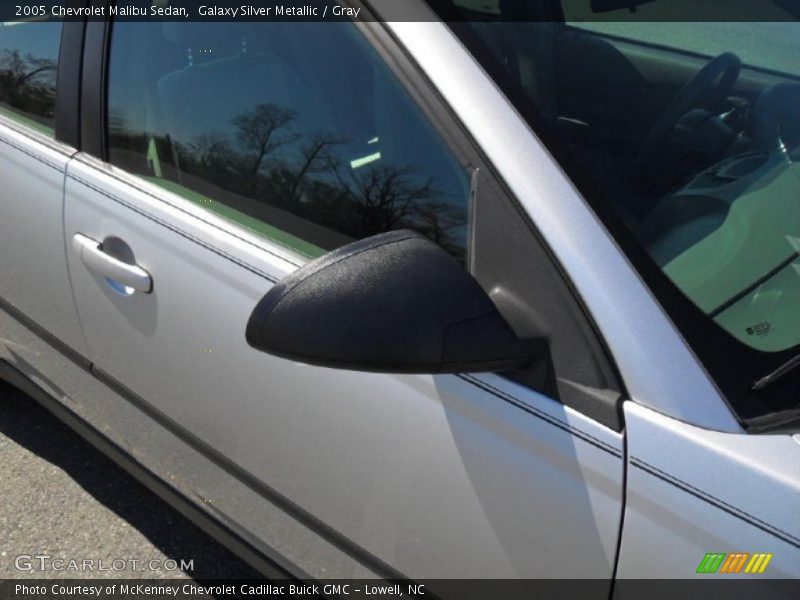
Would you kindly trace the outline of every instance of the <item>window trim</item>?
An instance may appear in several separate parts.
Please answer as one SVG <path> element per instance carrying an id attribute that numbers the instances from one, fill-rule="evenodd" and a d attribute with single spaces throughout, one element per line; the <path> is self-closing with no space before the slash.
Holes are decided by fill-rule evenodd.
<path id="1" fill-rule="evenodd" d="M 62 27 L 61 40 L 58 63 L 56 93 L 55 118 L 55 139 L 76 149 L 80 149 L 81 136 L 80 125 L 81 76 L 83 56 L 84 37 L 86 25 L 86 20 L 80 21 L 65 21 Z M 89 0 L 72 0 L 71 6 L 76 8 L 88 5 Z"/>
<path id="2" fill-rule="evenodd" d="M 80 104 L 80 150 L 107 162 L 106 129 L 106 92 L 109 48 L 112 23 L 107 19 L 101 20 L 89 20 L 86 24 L 84 32 L 84 50 L 81 63 Z M 104 8 L 104 14 L 108 14 L 109 0 L 87 0 L 91 6 Z"/>

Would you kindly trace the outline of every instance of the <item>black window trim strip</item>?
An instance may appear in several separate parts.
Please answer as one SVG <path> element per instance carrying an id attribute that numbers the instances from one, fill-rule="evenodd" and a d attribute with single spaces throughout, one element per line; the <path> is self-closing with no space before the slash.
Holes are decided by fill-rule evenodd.
<path id="1" fill-rule="evenodd" d="M 763 284 L 767 282 L 791 264 L 800 257 L 800 253 L 794 252 L 775 267 L 766 273 L 724 302 L 721 305 L 709 312 L 709 317 L 714 319 L 744 298 Z"/>
<path id="2" fill-rule="evenodd" d="M 81 150 L 107 162 L 106 127 L 106 87 L 109 45 L 111 22 L 107 20 L 91 20 L 86 23 L 84 38 L 84 49 L 82 63 L 80 117 L 80 130 Z M 107 0 L 88 0 L 92 7 L 102 7 L 107 15 L 107 8 L 111 3 Z"/>
<path id="3" fill-rule="evenodd" d="M 55 139 L 75 149 L 80 149 L 81 137 L 80 121 L 81 82 L 84 40 L 86 25 L 85 21 L 65 21 L 62 26 L 57 75 L 55 112 Z M 71 0 L 70 8 L 81 8 L 87 6 L 90 0 Z"/>

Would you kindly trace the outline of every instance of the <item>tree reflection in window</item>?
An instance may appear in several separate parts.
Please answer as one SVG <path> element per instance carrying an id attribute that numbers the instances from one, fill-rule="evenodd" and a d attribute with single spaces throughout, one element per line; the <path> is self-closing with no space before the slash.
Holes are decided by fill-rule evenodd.
<path id="1" fill-rule="evenodd" d="M 352 168 L 352 157 L 342 156 L 349 141 L 337 134 L 322 132 L 303 134 L 292 129 L 297 114 L 289 109 L 272 104 L 263 104 L 234 118 L 229 132 L 204 133 L 188 143 L 178 142 L 165 135 L 154 139 L 162 165 L 174 167 L 163 170 L 168 178 L 172 173 L 177 182 L 188 187 L 197 187 L 198 179 L 237 195 L 280 208 L 306 220 L 338 232 L 351 239 L 359 239 L 390 230 L 410 228 L 421 232 L 459 258 L 464 259 L 466 212 L 463 199 L 447 197 L 433 176 L 424 174 L 417 166 L 381 164 L 381 160 L 359 168 Z M 130 139 L 123 141 L 119 131 L 115 135 L 117 145 L 136 146 Z M 307 231 L 291 231 L 299 237 L 308 238 Z M 235 207 L 244 212 L 253 212 L 245 205 Z M 311 240 L 323 247 L 332 245 L 319 240 Z M 210 193 L 201 183 L 199 193 Z"/>
<path id="2" fill-rule="evenodd" d="M 120 22 L 112 39 L 109 93 L 109 150 L 111 162 L 148 179 L 282 244 L 312 257 L 360 238 L 395 229 L 412 228 L 431 238 L 461 260 L 466 256 L 469 179 L 465 168 L 453 157 L 430 122 L 381 59 L 351 25 L 297 27 L 284 24 L 229 25 L 188 23 L 182 28 Z M 209 60 L 186 63 L 187 48 L 212 47 Z M 145 40 L 159 52 L 139 52 Z"/>
<path id="3" fill-rule="evenodd" d="M 54 121 L 57 69 L 57 52 L 60 35 L 60 23 L 21 23 L 13 26 L 5 25 L 0 28 L 0 105 L 10 110 L 11 117 L 18 115 L 52 129 Z"/>

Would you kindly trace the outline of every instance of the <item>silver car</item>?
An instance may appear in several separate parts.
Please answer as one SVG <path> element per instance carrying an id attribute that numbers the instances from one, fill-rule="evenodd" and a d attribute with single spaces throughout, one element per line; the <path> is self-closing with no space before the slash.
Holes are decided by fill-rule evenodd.
<path id="1" fill-rule="evenodd" d="M 586 579 L 590 597 L 608 598 L 616 579 L 800 578 L 800 27 L 788 1 L 760 2 L 761 20 L 665 22 L 662 0 L 396 2 L 372 0 L 355 22 L 153 20 L 23 20 L 0 27 L 0 375 L 41 402 L 266 574 L 315 579 L 380 578 L 416 582 L 440 579 Z"/>

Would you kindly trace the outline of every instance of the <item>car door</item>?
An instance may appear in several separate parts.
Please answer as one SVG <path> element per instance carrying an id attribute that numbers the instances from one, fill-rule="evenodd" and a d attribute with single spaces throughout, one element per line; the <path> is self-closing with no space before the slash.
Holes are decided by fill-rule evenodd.
<path id="1" fill-rule="evenodd" d="M 148 430 L 121 425 L 135 456 L 157 472 L 179 472 L 151 440 L 165 428 L 254 490 L 260 502 L 273 504 L 363 565 L 361 573 L 330 566 L 329 576 L 371 575 L 414 578 L 594 578 L 591 596 L 608 597 L 622 510 L 623 440 L 617 411 L 620 387 L 592 329 L 526 218 L 489 173 L 462 131 L 379 25 L 315 23 L 116 23 L 111 33 L 107 86 L 89 71 L 84 95 L 107 93 L 107 112 L 84 112 L 82 120 L 106 125 L 69 166 L 66 179 L 65 232 L 73 287 L 95 373 L 125 395 L 150 420 Z M 354 239 L 404 226 L 423 232 L 466 264 L 486 289 L 510 290 L 506 313 L 520 333 L 542 325 L 551 337 L 553 364 L 503 377 L 491 374 L 447 376 L 395 376 L 311 367 L 259 353 L 246 344 L 244 332 L 251 311 L 272 285 L 310 259 Z M 203 494 L 204 508 L 229 521 L 244 522 L 247 509 L 218 489 Z M 308 552 L 297 566 L 307 572 L 326 555 Z M 289 555 L 289 546 L 267 536 L 262 540 Z"/>

